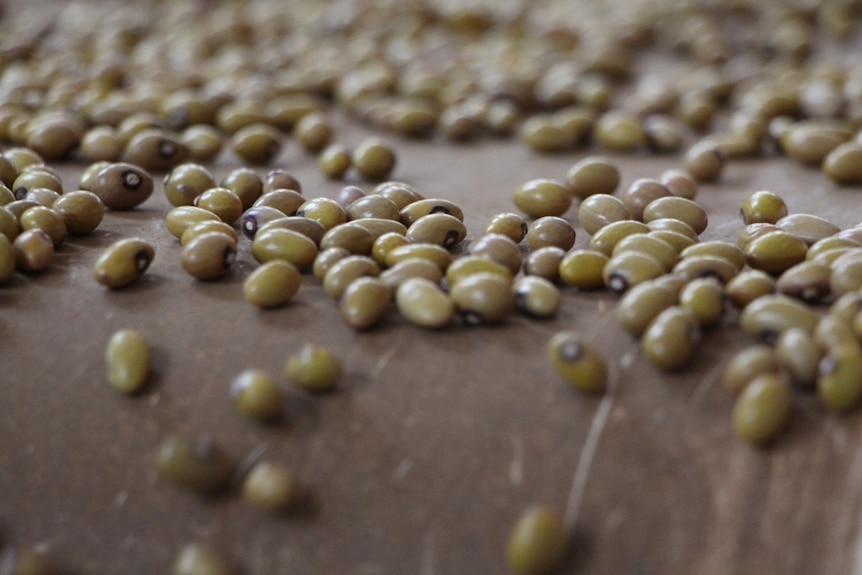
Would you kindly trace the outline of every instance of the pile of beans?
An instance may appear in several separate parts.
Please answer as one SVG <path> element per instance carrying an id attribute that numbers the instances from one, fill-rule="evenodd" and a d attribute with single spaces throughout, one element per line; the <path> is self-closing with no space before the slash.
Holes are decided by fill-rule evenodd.
<path id="1" fill-rule="evenodd" d="M 228 274 L 242 249 L 260 264 L 244 278 L 241 298 L 263 310 L 289 305 L 303 283 L 317 285 L 337 305 L 346 326 L 361 333 L 391 320 L 434 331 L 498 324 L 514 313 L 552 319 L 567 294 L 606 289 L 619 297 L 616 313 L 621 331 L 639 340 L 642 354 L 659 371 L 683 370 L 696 355 L 702 331 L 735 322 L 757 342 L 728 361 L 722 383 L 736 397 L 730 420 L 735 434 L 756 446 L 773 443 L 792 416 L 795 394 L 813 391 L 826 409 L 846 413 L 862 401 L 862 228 L 843 229 L 815 215 L 790 212 L 778 193 L 754 190 L 740 206 L 741 228 L 735 241 L 700 241 L 710 216 L 696 200 L 703 183 L 719 181 L 728 164 L 740 158 L 780 156 L 817 169 L 838 185 L 862 184 L 862 71 L 816 49 L 825 38 L 836 44 L 852 34 L 858 1 L 690 3 L 683 6 L 611 1 L 572 10 L 569 3 L 384 1 L 370 2 L 156 2 L 110 12 L 99 27 L 90 26 L 91 4 L 65 3 L 52 27 L 5 22 L 0 44 L 0 284 L 47 269 L 66 236 L 90 234 L 114 211 L 132 210 L 162 192 L 172 207 L 164 216 L 164 232 L 176 237 L 182 269 L 199 281 L 216 281 Z M 481 230 L 468 230 L 459 205 L 395 179 L 398 138 L 435 138 L 456 141 L 513 137 L 535 153 L 579 156 L 563 177 L 526 180 L 512 190 L 512 210 L 488 217 Z M 158 451 L 157 470 L 169 483 L 207 495 L 226 489 L 236 467 L 208 437 L 168 437 Z M 539 506 L 526 511 L 508 541 L 507 558 L 514 572 L 528 574 L 552 571 L 566 554 L 567 529 L 554 510 Z M 547 342 L 548 361 L 564 380 L 584 393 L 605 393 L 610 371 L 586 334 L 563 330 Z M 95 281 L 109 289 L 122 289 L 139 280 L 157 257 L 151 237 L 127 237 L 108 245 L 91 270 Z M 150 348 L 131 328 L 115 333 L 106 346 L 106 381 L 132 397 L 145 387 L 150 374 Z M 265 460 L 246 470 L 240 491 L 248 504 L 273 513 L 295 506 L 300 490 L 290 470 Z M 260 421 L 278 419 L 283 389 L 269 374 L 250 367 L 230 383 L 228 395 L 242 415 Z M 330 391 L 342 377 L 341 361 L 326 349 L 308 346 L 286 360 L 284 379 L 309 393 Z M 292 141 L 314 157 L 325 177 L 345 182 L 336 198 L 310 195 L 292 173 L 271 166 Z M 680 167 L 624 185 L 616 157 L 647 153 L 676 155 Z M 177 557 L 175 573 L 229 573 L 231 568 L 210 548 L 190 544 Z M 25 549 L 0 559 L 0 571 L 44 573 L 40 558 Z M 348 146 L 336 129 L 341 121 L 361 122 L 381 134 Z M 50 162 L 81 162 L 87 166 L 75 188 L 64 184 Z M 245 164 L 218 181 L 209 167 L 226 153 Z M 589 235 L 587 247 L 575 248 L 577 233 Z M 576 205 L 577 218 L 564 217 Z"/>

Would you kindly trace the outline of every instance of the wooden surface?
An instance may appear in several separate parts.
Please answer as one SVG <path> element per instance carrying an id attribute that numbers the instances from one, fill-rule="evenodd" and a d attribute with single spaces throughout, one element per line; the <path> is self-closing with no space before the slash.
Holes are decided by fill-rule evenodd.
<path id="1" fill-rule="evenodd" d="M 314 278 L 307 276 L 295 301 L 283 309 L 261 312 L 241 300 L 241 282 L 255 266 L 247 240 L 241 240 L 239 261 L 226 279 L 210 283 L 196 282 L 179 267 L 180 246 L 162 226 L 168 206 L 159 183 L 153 198 L 132 213 L 109 212 L 96 234 L 66 240 L 48 272 L 17 276 L 0 294 L 0 545 L 38 545 L 71 574 L 167 573 L 180 546 L 192 540 L 212 544 L 248 574 L 506 574 L 504 547 L 510 528 L 524 507 L 540 501 L 576 518 L 573 553 L 561 573 L 726 574 L 862 574 L 860 415 L 830 415 L 811 397 L 799 396 L 790 429 L 770 449 L 754 449 L 733 437 L 729 424 L 732 399 L 716 382 L 730 353 L 753 341 L 735 327 L 735 314 L 706 336 L 693 364 L 677 375 L 660 374 L 639 355 L 637 344 L 616 325 L 612 295 L 566 291 L 558 318 L 541 322 L 516 315 L 494 328 L 457 327 L 437 334 L 410 327 L 393 311 L 380 328 L 358 335 L 345 326 Z M 535 156 L 516 143 L 485 140 L 467 146 L 397 141 L 400 161 L 394 177 L 411 183 L 426 196 L 446 198 L 463 206 L 471 238 L 491 214 L 514 210 L 510 196 L 517 185 L 534 177 L 559 177 L 589 150 L 551 157 Z M 154 459 L 159 443 L 171 434 L 210 433 L 238 463 L 263 458 L 290 466 L 313 496 L 305 508 L 283 517 L 266 516 L 245 505 L 234 491 L 216 499 L 202 500 L 155 477 Z M 766 188 L 783 195 L 791 211 L 824 215 L 843 228 L 860 223 L 859 189 L 837 189 L 819 174 L 780 158 L 730 163 L 720 183 L 703 187 L 698 199 L 712 218 L 703 238 L 732 240 L 741 226 L 737 209 L 747 193 Z M 231 378 L 248 366 L 280 375 L 285 358 L 307 341 L 327 345 L 344 359 L 347 374 L 338 393 L 312 397 L 289 391 L 282 423 L 261 427 L 237 414 L 227 392 Z M 615 391 L 603 399 L 576 394 L 554 375 L 543 354 L 547 339 L 559 329 L 575 329 L 601 348 L 615 375 Z M 153 344 L 155 377 L 142 396 L 121 397 L 105 382 L 104 347 L 111 332 L 128 326 L 137 329 Z M 132 234 L 152 239 L 157 257 L 142 281 L 127 289 L 109 292 L 92 281 L 91 268 L 103 247 Z M 313 160 L 291 142 L 272 166 L 286 168 L 301 180 L 308 196 L 334 196 L 341 184 L 324 181 Z M 625 183 L 680 165 L 678 158 L 619 157 Z M 341 120 L 339 138 L 353 144 L 368 132 Z M 57 165 L 66 186 L 75 187 L 83 165 Z M 240 162 L 227 151 L 212 168 L 219 178 Z M 577 510 L 571 500 L 576 475 L 587 481 Z M 578 229 L 577 247 L 588 243 L 573 209 L 566 215 Z M 593 458 L 581 457 L 589 437 L 597 441 Z"/>

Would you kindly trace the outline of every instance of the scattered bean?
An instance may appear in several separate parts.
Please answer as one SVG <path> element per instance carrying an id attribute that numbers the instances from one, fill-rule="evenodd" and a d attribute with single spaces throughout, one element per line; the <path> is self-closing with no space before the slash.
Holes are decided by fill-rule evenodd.
<path id="1" fill-rule="evenodd" d="M 137 331 L 125 329 L 115 332 L 110 338 L 107 345 L 105 355 L 109 383 L 121 392 L 131 395 L 141 390 L 146 383 L 150 373 L 150 355 L 149 346 L 144 338 Z"/>

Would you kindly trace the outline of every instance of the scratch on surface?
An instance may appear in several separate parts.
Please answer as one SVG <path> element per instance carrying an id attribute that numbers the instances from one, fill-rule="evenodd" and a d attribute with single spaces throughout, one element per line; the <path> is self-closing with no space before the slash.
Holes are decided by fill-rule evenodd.
<path id="1" fill-rule="evenodd" d="M 634 349 L 631 349 L 621 356 L 620 363 L 621 367 L 626 368 L 630 367 L 634 361 L 636 353 Z"/>
<path id="2" fill-rule="evenodd" d="M 120 491 L 116 496 L 113 501 L 113 506 L 118 509 L 123 507 L 129 497 L 129 493 L 126 491 Z"/>
<path id="3" fill-rule="evenodd" d="M 693 405 L 697 405 L 703 398 L 703 397 L 708 390 L 719 378 L 724 367 L 722 364 L 718 364 L 703 377 L 698 385 L 695 389 L 690 398 Z"/>
<path id="4" fill-rule="evenodd" d="M 435 545 L 433 533 L 429 532 L 424 538 L 421 558 L 420 575 L 434 575 L 435 569 Z"/>
<path id="5" fill-rule="evenodd" d="M 238 480 L 246 475 L 253 465 L 261 458 L 268 448 L 266 444 L 260 444 L 253 448 L 239 464 L 237 467 L 235 476 Z"/>
<path id="6" fill-rule="evenodd" d="M 608 419 L 617 391 L 619 376 L 619 369 L 611 368 L 609 385 L 605 395 L 602 399 L 591 423 L 585 443 L 575 468 L 564 519 L 566 525 L 571 529 L 577 521 L 589 475 L 601 435 Z"/>
<path id="7" fill-rule="evenodd" d="M 397 346 L 393 346 L 381 356 L 372 369 L 371 374 L 372 379 L 376 379 L 380 377 L 380 376 L 386 368 L 388 364 L 397 351 Z"/>
<path id="8" fill-rule="evenodd" d="M 412 462 L 408 459 L 405 458 L 400 462 L 396 468 L 393 473 L 393 478 L 395 482 L 400 482 L 406 475 L 412 467 Z"/>
<path id="9" fill-rule="evenodd" d="M 509 468 L 509 477 L 512 484 L 517 486 L 521 484 L 523 480 L 523 463 L 524 453 L 523 438 L 518 432 L 512 435 L 512 459 Z"/>

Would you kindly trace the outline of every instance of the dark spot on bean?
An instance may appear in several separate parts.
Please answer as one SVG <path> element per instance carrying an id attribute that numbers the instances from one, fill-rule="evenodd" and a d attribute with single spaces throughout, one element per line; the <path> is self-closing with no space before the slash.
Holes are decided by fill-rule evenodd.
<path id="1" fill-rule="evenodd" d="M 480 315 L 473 311 L 465 310 L 461 314 L 465 323 L 469 325 L 482 325 L 482 319 Z"/>
<path id="2" fill-rule="evenodd" d="M 699 278 L 710 278 L 718 280 L 722 284 L 724 283 L 724 279 L 721 274 L 719 274 L 716 270 L 710 269 L 706 269 L 700 274 Z"/>
<path id="3" fill-rule="evenodd" d="M 144 179 L 139 174 L 132 170 L 126 170 L 121 173 L 121 180 L 123 187 L 124 187 L 132 191 L 137 191 L 140 187 Z"/>
<path id="4" fill-rule="evenodd" d="M 233 264 L 236 258 L 236 251 L 232 246 L 227 246 L 224 251 L 223 258 L 224 264 L 224 268 L 227 269 Z"/>
<path id="5" fill-rule="evenodd" d="M 259 227 L 259 223 L 254 215 L 250 214 L 243 217 L 242 221 L 243 231 L 246 236 L 250 239 L 254 239 Z"/>
<path id="6" fill-rule="evenodd" d="M 515 306 L 519 309 L 524 309 L 526 306 L 526 294 L 525 290 L 518 289 L 514 294 L 515 298 Z"/>
<path id="7" fill-rule="evenodd" d="M 435 206 L 430 210 L 429 214 L 439 213 L 450 214 L 451 216 L 451 212 L 447 207 L 443 206 Z"/>
<path id="8" fill-rule="evenodd" d="M 803 301 L 810 302 L 814 302 L 822 298 L 828 291 L 828 286 L 820 285 L 816 285 L 810 286 L 804 288 L 800 291 L 799 296 Z"/>
<path id="9" fill-rule="evenodd" d="M 458 230 L 449 230 L 446 234 L 445 238 L 443 242 L 443 246 L 448 249 L 456 245 L 458 241 Z"/>
<path id="10" fill-rule="evenodd" d="M 136 268 L 139 274 L 144 273 L 151 263 L 151 259 L 149 255 L 146 251 L 142 250 L 135 255 L 135 262 Z"/>
<path id="11" fill-rule="evenodd" d="M 613 273 L 609 278 L 608 287 L 612 292 L 617 293 L 622 293 L 626 291 L 629 287 L 628 280 L 621 274 L 617 273 Z"/>
<path id="12" fill-rule="evenodd" d="M 770 329 L 767 329 L 760 332 L 760 339 L 769 345 L 775 345 L 777 341 L 780 334 L 774 330 Z"/>

